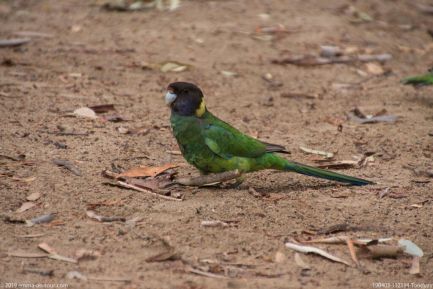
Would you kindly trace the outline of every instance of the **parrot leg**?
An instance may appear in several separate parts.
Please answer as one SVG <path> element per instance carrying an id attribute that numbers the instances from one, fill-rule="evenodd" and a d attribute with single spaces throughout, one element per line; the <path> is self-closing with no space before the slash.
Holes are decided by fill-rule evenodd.
<path id="1" fill-rule="evenodd" d="M 236 181 L 232 184 L 231 184 L 227 187 L 235 189 L 239 189 L 245 180 L 246 179 L 245 175 L 243 175 L 241 174 L 240 176 L 236 177 Z"/>
<path id="2" fill-rule="evenodd" d="M 243 182 L 242 174 L 237 170 L 233 170 L 235 171 L 230 171 L 219 173 L 214 174 L 202 175 L 197 177 L 185 178 L 180 178 L 175 181 L 176 183 L 187 186 L 202 186 L 214 184 L 223 182 L 235 179 L 237 180 L 241 177 Z"/>

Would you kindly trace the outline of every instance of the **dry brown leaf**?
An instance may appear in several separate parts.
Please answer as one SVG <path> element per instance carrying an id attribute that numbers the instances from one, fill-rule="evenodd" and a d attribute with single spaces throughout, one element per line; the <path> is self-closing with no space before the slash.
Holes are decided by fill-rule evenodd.
<path id="1" fill-rule="evenodd" d="M 21 206 L 21 207 L 16 210 L 17 213 L 21 213 L 35 206 L 36 204 L 32 202 L 24 202 Z"/>
<path id="2" fill-rule="evenodd" d="M 33 193 L 27 196 L 26 199 L 26 200 L 30 201 L 34 201 L 38 200 L 41 196 L 41 194 L 37 192 L 36 192 L 34 193 Z"/>
<path id="3" fill-rule="evenodd" d="M 39 244 L 38 243 L 38 248 L 49 254 L 57 254 L 57 253 L 54 248 L 53 248 L 46 243 L 44 242 Z"/>
<path id="4" fill-rule="evenodd" d="M 173 164 L 168 163 L 164 165 L 159 167 L 152 167 L 142 166 L 135 168 L 131 169 L 120 174 L 119 173 L 119 177 L 154 177 L 169 169 L 177 167 L 179 165 Z"/>

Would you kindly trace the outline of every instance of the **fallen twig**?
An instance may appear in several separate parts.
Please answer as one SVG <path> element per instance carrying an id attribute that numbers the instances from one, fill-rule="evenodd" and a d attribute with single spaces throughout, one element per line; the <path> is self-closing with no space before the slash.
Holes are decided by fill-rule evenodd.
<path id="1" fill-rule="evenodd" d="M 203 276 L 213 278 L 226 279 L 229 278 L 225 276 L 212 273 L 203 271 L 197 269 L 191 268 L 186 269 L 191 273 L 192 273 Z"/>
<path id="2" fill-rule="evenodd" d="M 241 176 L 241 173 L 237 170 L 233 170 L 235 171 L 229 171 L 221 173 L 205 175 L 189 178 L 180 178 L 175 181 L 175 183 L 187 186 L 201 186 L 219 183 L 226 181 L 235 179 Z"/>
<path id="3" fill-rule="evenodd" d="M 184 201 L 182 200 L 184 199 L 167 196 L 152 192 L 152 191 L 144 189 L 139 187 L 122 181 L 119 181 L 116 183 L 123 187 L 132 189 L 157 197 L 168 200 L 177 201 Z"/>
<path id="4" fill-rule="evenodd" d="M 44 233 L 39 233 L 41 234 L 36 234 L 20 235 L 15 235 L 15 237 L 20 238 L 36 238 L 41 237 L 47 235 Z"/>
<path id="5" fill-rule="evenodd" d="M 218 220 L 203 220 L 205 221 L 201 221 L 201 226 L 206 227 L 228 227 L 229 225 L 228 223 Z"/>

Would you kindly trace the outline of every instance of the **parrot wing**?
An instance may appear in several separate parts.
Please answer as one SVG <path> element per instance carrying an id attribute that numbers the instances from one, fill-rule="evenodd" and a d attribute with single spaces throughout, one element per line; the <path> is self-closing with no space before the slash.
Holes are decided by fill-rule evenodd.
<path id="1" fill-rule="evenodd" d="M 214 117 L 203 122 L 203 135 L 206 145 L 216 154 L 223 158 L 228 159 L 234 156 L 239 157 L 256 158 L 268 152 L 277 152 L 288 153 L 283 146 L 266 143 L 253 138 L 243 133 L 226 123 Z"/>

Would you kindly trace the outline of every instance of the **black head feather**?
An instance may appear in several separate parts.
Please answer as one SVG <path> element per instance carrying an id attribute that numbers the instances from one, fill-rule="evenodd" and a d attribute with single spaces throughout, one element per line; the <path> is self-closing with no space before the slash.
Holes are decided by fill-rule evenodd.
<path id="1" fill-rule="evenodd" d="M 176 82 L 169 84 L 168 88 L 167 88 L 169 92 L 176 94 L 176 98 L 170 105 L 172 112 L 184 116 L 190 116 L 194 115 L 196 111 L 200 106 L 203 100 L 203 94 L 201 90 L 195 85 L 191 83 L 185 82 Z"/>

